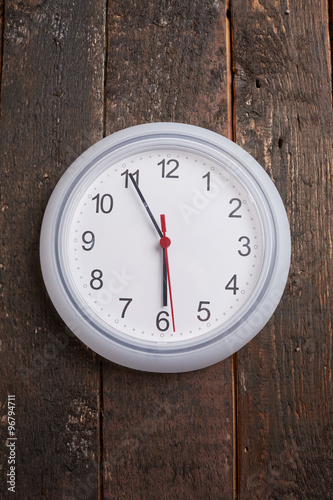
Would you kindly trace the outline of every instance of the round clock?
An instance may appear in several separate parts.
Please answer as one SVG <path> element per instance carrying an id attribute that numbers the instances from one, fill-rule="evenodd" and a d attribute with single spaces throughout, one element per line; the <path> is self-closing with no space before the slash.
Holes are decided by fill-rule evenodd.
<path id="1" fill-rule="evenodd" d="M 42 226 L 40 251 L 43 276 L 51 300 L 68 327 L 89 347 L 111 361 L 135 369 L 158 372 L 179 372 L 199 369 L 220 361 L 237 351 L 259 332 L 275 311 L 285 287 L 290 261 L 290 237 L 288 221 L 282 201 L 273 183 L 259 164 L 241 148 L 224 137 L 202 128 L 179 123 L 153 123 L 128 128 L 103 139 L 82 154 L 68 169 L 57 184 L 47 206 Z"/>

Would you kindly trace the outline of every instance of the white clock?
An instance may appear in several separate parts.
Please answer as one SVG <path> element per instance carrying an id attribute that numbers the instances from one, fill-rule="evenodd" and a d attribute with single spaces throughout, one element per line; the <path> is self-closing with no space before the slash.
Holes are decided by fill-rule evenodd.
<path id="1" fill-rule="evenodd" d="M 282 201 L 273 183 L 259 164 L 245 151 L 224 137 L 202 128 L 179 123 L 153 123 L 128 128 L 103 139 L 82 154 L 68 169 L 59 181 L 47 205 L 42 226 L 40 248 L 42 271 L 47 290 L 55 307 L 69 328 L 90 348 L 113 362 L 140 370 L 160 372 L 181 372 L 202 368 L 222 360 L 237 351 L 259 332 L 275 311 L 284 289 L 290 265 L 290 237 L 288 221 Z"/>

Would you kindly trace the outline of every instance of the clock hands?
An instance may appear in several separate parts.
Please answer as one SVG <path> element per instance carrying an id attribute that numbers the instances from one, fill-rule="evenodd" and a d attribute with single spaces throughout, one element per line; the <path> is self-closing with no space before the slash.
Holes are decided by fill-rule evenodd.
<path id="1" fill-rule="evenodd" d="M 171 242 L 170 237 L 169 239 L 166 235 L 166 228 L 165 215 L 161 213 L 160 217 L 161 221 L 161 225 L 163 236 L 160 240 L 160 244 L 161 246 L 164 250 L 164 254 L 165 256 L 167 273 L 169 288 L 169 292 L 170 302 L 171 312 L 172 318 L 173 330 L 175 333 L 175 324 L 174 315 L 173 304 L 171 287 L 170 272 L 169 265 L 167 248 L 170 246 Z"/>
<path id="2" fill-rule="evenodd" d="M 129 174 L 129 177 L 134 186 L 136 191 L 146 210 L 158 234 L 160 238 L 163 238 L 163 234 L 152 213 L 139 187 L 135 179 L 133 174 Z M 167 282 L 167 266 L 166 261 L 167 257 L 166 253 L 166 249 L 164 249 L 163 254 L 163 307 L 168 305 Z"/>
<path id="3" fill-rule="evenodd" d="M 169 294 L 171 311 L 173 330 L 175 333 L 175 323 L 173 305 L 171 286 L 170 276 L 170 272 L 168 258 L 168 253 L 167 248 L 171 245 L 171 240 L 166 235 L 166 227 L 165 216 L 164 214 L 160 215 L 161 225 L 162 231 L 156 221 L 141 191 L 137 183 L 134 178 L 133 174 L 129 174 L 129 177 L 133 184 L 156 230 L 160 238 L 160 244 L 163 249 L 163 306 L 167 306 L 167 289 L 169 283 Z"/>

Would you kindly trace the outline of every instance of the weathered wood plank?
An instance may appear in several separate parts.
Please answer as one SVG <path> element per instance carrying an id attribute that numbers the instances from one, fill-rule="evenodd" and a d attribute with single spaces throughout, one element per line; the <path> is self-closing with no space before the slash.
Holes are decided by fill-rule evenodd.
<path id="1" fill-rule="evenodd" d="M 24 2 L 8 0 L 5 7 L 2 89 L 2 109 L 0 155 L 1 159 L 1 362 L 0 366 L 1 436 L 1 498 L 6 498 L 8 465 L 5 447 L 7 432 L 7 394 L 15 394 L 17 435 L 16 462 L 16 498 L 98 498 L 98 396 L 99 380 L 98 359 L 64 328 L 47 297 L 39 268 L 39 234 L 43 211 L 53 188 L 70 162 L 88 146 L 103 136 L 104 2 L 96 0 L 90 2 L 60 1 L 48 2 L 36 1 Z"/>
<path id="2" fill-rule="evenodd" d="M 142 122 L 175 120 L 204 126 L 227 135 L 226 50 L 225 6 L 223 2 L 109 2 L 106 122 L 103 128 L 104 32 L 104 1 L 80 2 L 9 1 L 5 10 L 1 110 L 1 231 L 0 235 L 1 331 L 0 398 L 1 411 L 0 490 L 4 499 L 7 473 L 7 397 L 14 392 L 17 409 L 17 491 L 21 498 L 98 498 L 99 456 L 99 360 L 65 329 L 47 298 L 39 272 L 38 241 L 43 208 L 60 175 L 79 153 L 107 133 Z M 259 0 L 249 3 L 233 0 L 236 131 L 237 142 L 255 156 L 271 175 L 285 200 L 292 227 L 293 245 L 292 269 L 284 300 L 264 332 L 238 354 L 238 406 L 240 498 L 329 498 L 332 490 L 332 297 L 331 215 L 332 211 L 332 111 L 326 2 L 309 2 L 305 5 Z M 174 375 L 144 374 L 103 362 L 103 392 L 104 498 L 132 498 L 232 498 L 232 428 L 231 359 L 197 373 Z M 3 19 L 0 12 L 0 40 Z"/>
<path id="3" fill-rule="evenodd" d="M 3 42 L 3 33 L 4 13 L 4 0 L 0 0 L 0 98 L 1 96 L 1 90 L 2 70 L 2 60 Z M 0 100 L 0 104 L 1 106 L 1 102 Z"/>
<path id="4" fill-rule="evenodd" d="M 226 135 L 227 131 L 226 64 L 225 29 L 225 2 L 208 0 L 187 2 L 143 2 L 124 2 L 119 0 L 110 4 L 109 21 L 108 73 L 107 102 L 107 133 L 135 124 L 158 121 L 176 121 L 194 124 L 209 128 Z"/>
<path id="5" fill-rule="evenodd" d="M 105 466 L 104 494 L 106 498 L 129 499 L 145 499 L 232 498 L 232 372 L 230 359 L 213 367 L 194 373 L 174 375 L 148 374 L 125 369 L 104 361 L 104 431 L 103 435 Z M 225 4 L 211 0 L 180 2 L 124 2 L 120 0 L 110 3 L 108 25 L 108 50 L 106 128 L 108 133 L 135 124 L 154 121 L 179 121 L 204 126 L 226 135 L 227 131 Z"/>
<path id="6" fill-rule="evenodd" d="M 292 236 L 292 267 L 284 298 L 275 315 L 261 334 L 238 354 L 239 381 L 239 425 L 241 429 L 239 445 L 241 499 L 296 498 L 331 498 L 333 489 L 332 477 L 333 457 L 332 436 L 333 420 L 332 365 L 332 291 L 333 287 L 332 236 L 332 110 L 327 2 L 281 2 L 273 0 L 250 2 L 233 0 L 233 20 L 235 75 L 236 137 L 238 143 L 256 157 L 273 179 L 284 200 L 290 220 Z"/>
<path id="7" fill-rule="evenodd" d="M 232 418 L 230 362 L 198 372 L 172 375 L 148 374 L 106 365 L 104 372 L 104 437 L 105 481 L 104 490 L 106 498 L 129 499 L 160 499 L 215 498 L 228 499 L 232 498 Z"/>

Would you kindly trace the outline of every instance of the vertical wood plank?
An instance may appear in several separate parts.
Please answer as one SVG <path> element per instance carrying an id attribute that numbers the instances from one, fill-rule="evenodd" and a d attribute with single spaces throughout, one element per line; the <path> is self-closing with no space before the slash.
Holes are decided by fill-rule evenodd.
<path id="1" fill-rule="evenodd" d="M 168 375 L 143 373 L 123 368 L 104 362 L 104 422 L 103 441 L 105 470 L 104 493 L 106 498 L 123 499 L 166 499 L 211 498 L 232 499 L 232 369 L 230 359 L 215 366 L 198 372 Z M 108 40 L 106 131 L 110 133 L 119 129 L 140 123 L 156 121 L 179 121 L 206 127 L 226 135 L 227 129 L 225 4 L 221 1 L 125 2 L 119 0 L 110 3 L 108 18 Z"/>
<path id="2" fill-rule="evenodd" d="M 328 6 L 329 26 L 330 46 L 331 66 L 331 77 L 333 73 L 332 67 L 333 69 L 333 0 L 327 0 L 328 2 Z M 333 93 L 333 89 L 332 87 L 332 91 Z"/>
<path id="3" fill-rule="evenodd" d="M 4 14 L 4 0 L 0 0 L 0 107 L 1 105 L 1 92 L 2 72 L 2 65 L 3 47 L 3 34 Z M 1 112 L 1 107 L 0 109 L 0 114 Z"/>
<path id="4" fill-rule="evenodd" d="M 98 394 L 99 382 L 98 359 L 65 328 L 54 311 L 43 284 L 39 264 L 39 234 L 43 211 L 53 188 L 64 171 L 77 155 L 103 135 L 104 1 L 79 2 L 58 0 L 53 2 L 7 0 L 5 5 L 4 45 L 3 50 L 1 140 L 0 146 L 1 168 L 1 354 L 0 377 L 1 437 L 1 498 L 98 498 Z M 16 496 L 7 490 L 8 456 L 6 441 L 8 435 L 7 394 L 15 394 L 16 444 Z"/>
<path id="5" fill-rule="evenodd" d="M 292 267 L 284 297 L 273 318 L 262 332 L 238 354 L 239 384 L 239 422 L 241 430 L 239 446 L 240 468 L 240 499 L 298 499 L 331 498 L 333 489 L 332 476 L 333 456 L 332 439 L 333 417 L 332 368 L 332 291 L 333 287 L 332 236 L 332 106 L 327 2 L 281 2 L 272 0 L 249 2 L 233 0 L 233 20 L 235 80 L 236 137 L 238 143 L 256 157 L 273 179 L 285 202 L 290 221 L 292 237 Z"/>
<path id="6" fill-rule="evenodd" d="M 106 132 L 110 133 L 125 127 L 141 123 L 159 121 L 176 121 L 203 126 L 225 135 L 227 134 L 226 56 L 225 31 L 225 2 L 208 0 L 201 1 L 149 2 L 125 2 L 118 0 L 110 4 L 108 62 L 107 109 Z"/>

